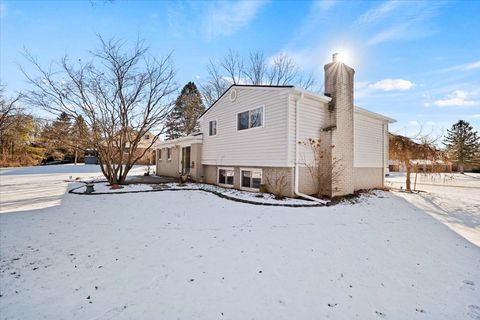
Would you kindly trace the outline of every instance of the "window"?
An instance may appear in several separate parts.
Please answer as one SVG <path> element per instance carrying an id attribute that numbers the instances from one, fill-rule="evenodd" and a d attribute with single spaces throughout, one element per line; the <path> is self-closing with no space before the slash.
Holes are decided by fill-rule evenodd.
<path id="1" fill-rule="evenodd" d="M 158 152 L 158 159 L 161 160 L 162 160 L 162 149 L 159 149 Z"/>
<path id="2" fill-rule="evenodd" d="M 167 159 L 170 160 L 171 160 L 171 148 L 167 148 Z"/>
<path id="3" fill-rule="evenodd" d="M 215 136 L 217 133 L 217 121 L 215 120 L 209 122 L 209 136 Z"/>
<path id="4" fill-rule="evenodd" d="M 146 140 L 149 140 L 150 138 L 151 137 L 147 134 L 144 136 Z"/>
<path id="5" fill-rule="evenodd" d="M 219 168 L 218 171 L 218 184 L 227 186 L 232 187 L 233 187 L 234 183 L 234 172 L 233 168 Z"/>
<path id="6" fill-rule="evenodd" d="M 264 107 L 261 107 L 254 109 L 239 113 L 238 112 L 237 119 L 237 130 L 243 130 L 251 128 L 260 127 L 264 126 L 263 125 L 263 115 Z"/>
<path id="7" fill-rule="evenodd" d="M 253 189 L 259 189 L 260 185 L 262 182 L 262 170 L 260 169 L 241 169 L 241 186 L 242 188 Z"/>
<path id="8" fill-rule="evenodd" d="M 240 130 L 248 129 L 249 127 L 249 111 L 247 111 L 238 114 L 238 122 L 237 129 Z"/>

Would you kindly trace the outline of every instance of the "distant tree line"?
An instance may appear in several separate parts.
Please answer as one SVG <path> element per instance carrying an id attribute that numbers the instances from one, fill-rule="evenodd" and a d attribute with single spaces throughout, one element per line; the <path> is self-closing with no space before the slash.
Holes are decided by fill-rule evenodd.
<path id="1" fill-rule="evenodd" d="M 83 161 L 83 155 L 88 146 L 86 136 L 90 133 L 82 117 L 72 119 L 65 113 L 61 113 L 54 121 L 48 121 L 34 116 L 26 112 L 25 109 L 20 107 L 20 95 L 10 100 L 4 94 L 4 86 L 0 90 L 0 102 L 1 108 L 0 117 L 0 145 L 1 151 L 0 166 L 4 167 L 13 166 L 23 166 L 36 165 L 42 163 L 50 163 L 67 161 L 76 163 L 80 160 Z"/>

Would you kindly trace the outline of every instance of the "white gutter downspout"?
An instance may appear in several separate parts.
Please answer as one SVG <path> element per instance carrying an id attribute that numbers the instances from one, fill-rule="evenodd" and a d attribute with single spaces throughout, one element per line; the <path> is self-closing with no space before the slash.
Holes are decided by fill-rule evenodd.
<path id="1" fill-rule="evenodd" d="M 299 118 L 300 114 L 299 110 L 300 106 L 300 102 L 304 97 L 303 92 L 298 99 L 297 97 L 295 106 L 296 110 L 295 123 L 296 121 L 295 128 L 295 158 L 294 181 L 294 192 L 297 196 L 323 204 L 326 204 L 330 201 L 325 201 L 299 192 L 299 160 L 298 162 L 299 154 L 299 128 L 300 123 Z"/>

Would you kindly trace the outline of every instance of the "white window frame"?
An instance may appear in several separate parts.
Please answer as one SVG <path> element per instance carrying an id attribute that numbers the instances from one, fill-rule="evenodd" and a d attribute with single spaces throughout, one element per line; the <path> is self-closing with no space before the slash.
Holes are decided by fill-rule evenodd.
<path id="1" fill-rule="evenodd" d="M 171 148 L 170 147 L 166 148 L 167 150 L 167 160 L 170 161 L 171 161 Z"/>
<path id="2" fill-rule="evenodd" d="M 209 120 L 208 125 L 208 136 L 212 137 L 217 136 L 218 132 L 218 121 L 215 117 L 215 119 Z M 210 124 L 211 122 L 215 122 L 215 134 L 211 135 L 210 134 Z"/>
<path id="3" fill-rule="evenodd" d="M 217 184 L 221 186 L 229 188 L 233 188 L 235 184 L 235 171 L 233 167 L 218 167 L 217 170 Z M 233 171 L 233 184 L 231 185 L 227 184 L 223 184 L 219 182 L 219 176 L 220 178 L 219 172 L 220 170 L 231 171 Z"/>
<path id="4" fill-rule="evenodd" d="M 247 109 L 240 112 L 237 112 L 236 117 L 236 128 L 237 132 L 241 132 L 250 131 L 250 130 L 264 128 L 265 124 L 265 105 L 261 105 L 256 107 Z M 262 109 L 262 125 L 260 126 L 254 127 L 250 127 L 250 120 L 251 122 L 250 112 L 257 109 L 261 109 L 260 108 Z M 238 115 L 248 111 L 249 117 L 248 115 L 249 127 L 245 129 L 239 130 L 239 124 Z"/>
<path id="5" fill-rule="evenodd" d="M 159 149 L 158 150 L 158 160 L 161 161 L 162 161 L 162 150 L 164 149 L 161 148 Z"/>
<path id="6" fill-rule="evenodd" d="M 258 192 L 259 190 L 259 188 L 244 187 L 242 186 L 243 174 L 241 174 L 245 171 L 249 171 L 253 173 L 260 173 L 261 177 L 261 179 L 260 184 L 264 184 L 263 173 L 263 169 L 261 168 L 240 168 L 240 178 L 239 176 L 240 182 L 240 188 L 241 190 L 254 191 Z"/>

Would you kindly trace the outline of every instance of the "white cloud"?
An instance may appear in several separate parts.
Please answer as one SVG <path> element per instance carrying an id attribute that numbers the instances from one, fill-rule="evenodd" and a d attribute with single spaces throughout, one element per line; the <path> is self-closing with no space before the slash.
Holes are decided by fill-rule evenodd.
<path id="1" fill-rule="evenodd" d="M 398 7 L 400 3 L 400 1 L 389 1 L 385 2 L 380 5 L 368 10 L 357 19 L 357 23 L 359 24 L 372 23 L 377 21 L 388 16 L 388 14 Z"/>
<path id="2" fill-rule="evenodd" d="M 414 83 L 410 81 L 402 79 L 384 79 L 377 82 L 368 85 L 368 88 L 376 90 L 389 91 L 405 91 L 409 90 L 414 87 Z"/>
<path id="3" fill-rule="evenodd" d="M 6 4 L 2 3 L 0 3 L 0 17 L 5 17 L 7 9 Z"/>
<path id="4" fill-rule="evenodd" d="M 408 1 L 391 1 L 382 4 L 368 11 L 357 19 L 357 23 L 363 26 L 370 27 L 381 21 L 380 26 L 375 31 L 367 42 L 370 46 L 393 40 L 410 40 L 428 36 L 436 32 L 429 22 L 430 19 L 436 15 L 444 4 L 440 2 L 435 3 L 423 1 L 418 1 L 414 2 Z"/>
<path id="5" fill-rule="evenodd" d="M 470 70 L 480 68 L 480 61 L 477 61 L 466 65 L 464 68 L 464 70 Z"/>
<path id="6" fill-rule="evenodd" d="M 440 70 L 438 71 L 441 72 L 462 71 L 468 71 L 478 69 L 480 68 L 480 59 L 479 61 L 475 61 L 470 63 L 463 64 L 454 66 Z"/>
<path id="7" fill-rule="evenodd" d="M 474 100 L 471 98 L 477 95 L 473 92 L 469 92 L 462 90 L 455 90 L 450 94 L 446 95 L 443 99 L 435 100 L 434 104 L 439 107 L 452 107 L 471 106 L 480 105 L 480 101 Z"/>
<path id="8" fill-rule="evenodd" d="M 436 123 L 432 121 L 428 121 L 427 123 L 426 121 L 426 125 L 431 126 L 435 126 L 436 124 Z"/>
<path id="9" fill-rule="evenodd" d="M 204 31 L 207 39 L 212 39 L 221 36 L 228 36 L 233 34 L 249 24 L 256 16 L 262 7 L 267 2 L 263 1 L 252 1 L 245 0 L 237 2 L 220 2 L 212 3 L 209 8 L 208 11 L 203 20 Z"/>
<path id="10" fill-rule="evenodd" d="M 412 126 L 419 126 L 419 122 L 414 120 L 413 121 L 409 121 L 409 124 Z"/>
<path id="11" fill-rule="evenodd" d="M 389 40 L 402 39 L 405 34 L 406 36 L 407 32 L 407 28 L 408 24 L 402 24 L 400 25 L 394 26 L 381 31 L 377 33 L 372 37 L 368 40 L 367 44 L 372 46 Z"/>

